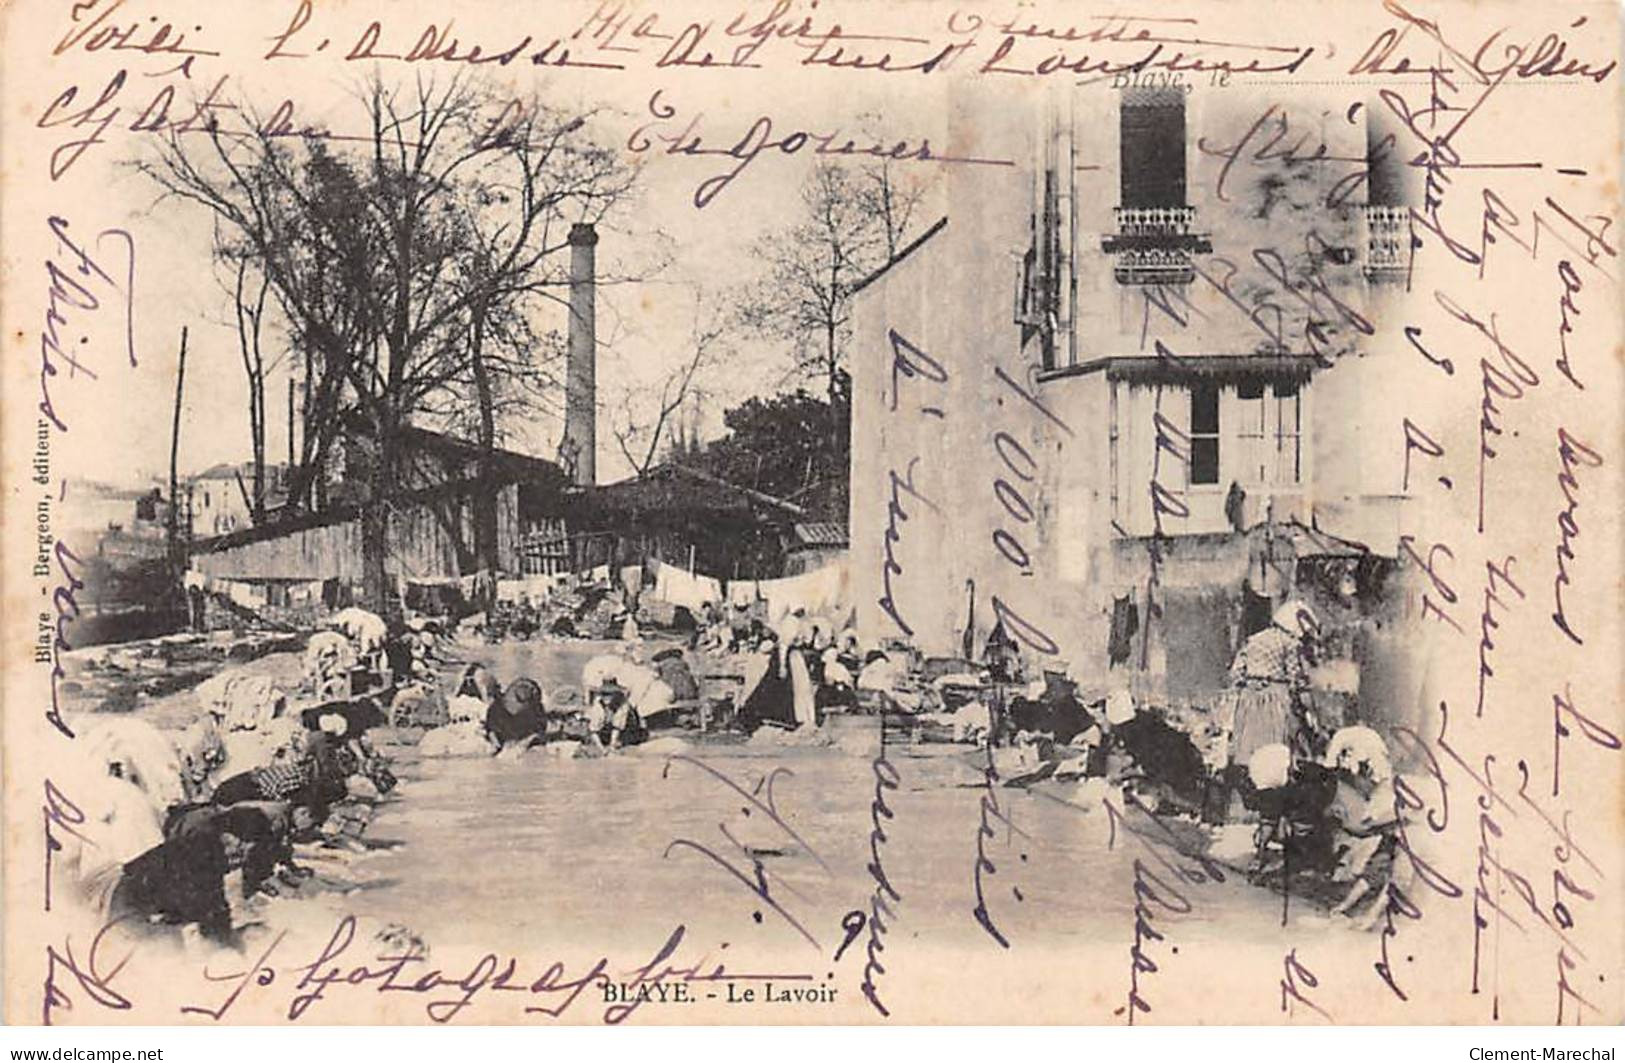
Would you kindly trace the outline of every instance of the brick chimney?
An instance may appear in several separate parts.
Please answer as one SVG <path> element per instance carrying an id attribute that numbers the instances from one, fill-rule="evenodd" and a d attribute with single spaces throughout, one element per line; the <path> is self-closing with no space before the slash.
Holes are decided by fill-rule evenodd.
<path id="1" fill-rule="evenodd" d="M 570 230 L 571 259 L 565 424 L 560 446 L 560 459 L 575 484 L 593 486 L 596 476 L 596 418 L 595 249 L 598 238 L 593 224 L 577 223 Z"/>

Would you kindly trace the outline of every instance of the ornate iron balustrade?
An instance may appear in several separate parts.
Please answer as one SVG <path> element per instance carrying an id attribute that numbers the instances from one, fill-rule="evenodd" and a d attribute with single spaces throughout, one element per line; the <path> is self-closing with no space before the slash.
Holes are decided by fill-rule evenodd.
<path id="1" fill-rule="evenodd" d="M 1191 206 L 1119 207 L 1113 208 L 1118 232 L 1106 236 L 1102 242 L 1103 251 L 1117 256 L 1113 274 L 1119 284 L 1182 284 L 1191 282 L 1195 277 L 1191 254 L 1211 252 L 1211 242 L 1207 235 L 1195 232 L 1195 208 Z"/>
<path id="2" fill-rule="evenodd" d="M 1195 221 L 1195 208 L 1190 206 L 1146 207 L 1119 207 L 1114 208 L 1118 234 L 1125 236 L 1189 235 Z"/>
<path id="3" fill-rule="evenodd" d="M 1409 255 L 1412 239 L 1410 209 L 1404 206 L 1370 205 L 1365 208 L 1368 232 L 1365 273 L 1368 280 L 1375 282 L 1401 280 L 1409 273 Z"/>

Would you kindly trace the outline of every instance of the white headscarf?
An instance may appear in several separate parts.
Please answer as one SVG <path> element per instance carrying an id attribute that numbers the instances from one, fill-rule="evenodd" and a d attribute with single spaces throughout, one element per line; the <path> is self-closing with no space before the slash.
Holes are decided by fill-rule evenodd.
<path id="1" fill-rule="evenodd" d="M 1286 601 L 1271 615 L 1273 624 L 1294 635 L 1302 634 L 1306 629 L 1312 631 L 1318 627 L 1318 620 L 1314 613 L 1301 599 L 1294 598 Z"/>
<path id="2" fill-rule="evenodd" d="M 1332 736 L 1323 760 L 1325 766 L 1333 768 L 1341 767 L 1357 774 L 1363 766 L 1372 780 L 1379 785 L 1392 778 L 1392 769 L 1385 742 L 1379 734 L 1370 728 L 1356 725 L 1340 729 Z"/>

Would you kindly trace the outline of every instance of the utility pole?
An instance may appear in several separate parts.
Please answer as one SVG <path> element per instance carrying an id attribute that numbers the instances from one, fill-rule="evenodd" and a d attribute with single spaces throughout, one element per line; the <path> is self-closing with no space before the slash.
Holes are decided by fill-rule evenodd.
<path id="1" fill-rule="evenodd" d="M 178 445 L 181 420 L 188 332 L 187 326 L 183 326 L 180 343 L 172 429 L 172 439 L 169 474 L 169 494 L 170 508 L 168 532 L 170 564 L 178 579 L 182 561 L 178 531 L 179 510 L 178 499 Z"/>

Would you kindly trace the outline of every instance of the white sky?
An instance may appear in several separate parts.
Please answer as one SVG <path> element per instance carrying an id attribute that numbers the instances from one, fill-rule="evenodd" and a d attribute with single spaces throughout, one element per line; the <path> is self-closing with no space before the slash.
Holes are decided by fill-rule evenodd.
<path id="1" fill-rule="evenodd" d="M 135 329 L 140 367 L 131 370 L 108 358 L 101 385 L 117 390 L 116 416 L 96 418 L 100 446 L 58 446 L 58 472 L 121 484 L 167 476 L 176 355 L 182 325 L 190 330 L 179 462 L 183 476 L 220 461 L 247 460 L 251 455 L 244 376 L 229 295 L 218 279 L 209 255 L 209 219 L 200 207 L 171 200 L 155 204 L 156 189 L 145 177 L 115 161 L 139 150 L 140 135 L 113 131 L 117 139 L 80 159 L 69 177 L 77 184 L 96 186 L 101 203 L 96 226 L 129 226 L 137 242 Z M 637 199 L 600 226 L 599 274 L 639 272 L 652 232 L 667 233 L 673 257 L 668 268 L 643 282 L 599 287 L 599 480 L 615 480 L 631 473 L 611 434 L 611 408 L 624 390 L 654 384 L 686 356 L 697 291 L 719 292 L 748 280 L 758 267 L 746 251 L 761 232 L 795 221 L 800 183 L 811 164 L 809 153 L 786 157 L 774 151 L 763 155 L 703 212 L 691 204 L 695 185 L 723 169 L 718 159 L 648 158 Z M 722 411 L 747 397 L 780 389 L 790 364 L 783 345 L 735 335 L 731 359 L 703 382 L 713 397 L 703 405 L 703 436 L 720 435 Z M 855 134 L 864 111 L 885 111 L 886 100 L 851 90 L 843 106 L 831 108 L 829 99 L 777 98 L 772 111 L 776 130 L 844 128 Z M 599 81 L 573 96 L 584 108 L 605 104 L 619 112 L 602 120 L 603 139 L 619 145 L 648 112 L 645 84 Z M 527 423 L 512 425 L 516 448 L 552 458 L 560 430 L 561 396 Z M 267 461 L 286 459 L 287 370 L 281 366 L 267 381 Z M 666 89 L 666 100 L 687 110 L 725 85 L 707 70 Z M 712 143 L 734 143 L 758 112 L 750 108 L 706 113 Z M 534 317 L 538 332 L 565 326 L 563 308 L 550 306 Z M 339 87 L 364 77 L 363 69 L 337 72 L 327 92 L 343 101 Z M 280 86 L 262 92 L 249 80 L 248 90 L 266 98 L 310 86 Z M 267 335 L 266 359 L 274 359 L 280 337 Z M 72 407 L 75 382 L 58 385 Z"/>

